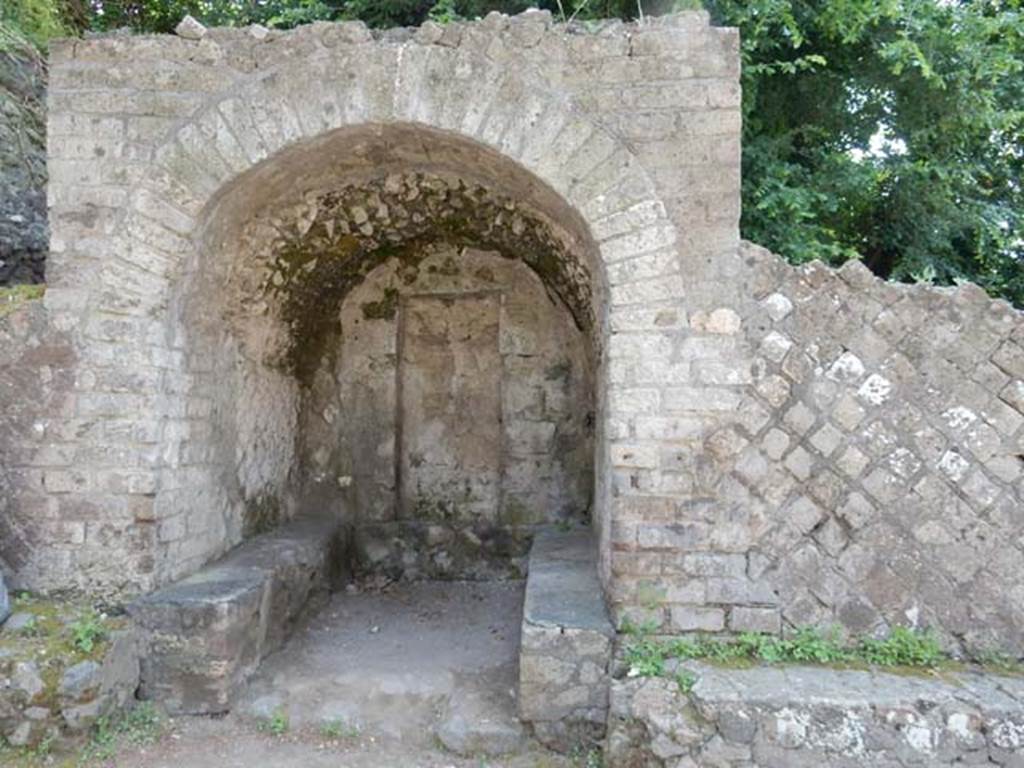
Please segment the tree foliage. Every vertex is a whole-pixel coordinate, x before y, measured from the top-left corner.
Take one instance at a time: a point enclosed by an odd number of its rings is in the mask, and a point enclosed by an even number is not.
[[[944,284],[969,279],[1024,306],[1024,192],[1021,187],[1024,146],[1024,18],[1020,0],[755,0],[710,0],[709,6],[718,21],[740,27],[743,34],[744,134],[743,234],[799,263],[816,257],[835,264],[858,256],[877,274],[900,280],[927,280]]]
[[[947,284],[970,279],[1024,307],[1024,32],[1024,0],[703,0],[716,22],[741,28],[744,97],[743,234],[798,263],[818,258],[833,264],[859,257],[879,275],[899,280],[924,280]],[[493,9],[513,14],[536,4],[564,19],[633,18],[701,4],[697,0],[275,0],[3,0],[0,24],[21,27],[25,36],[41,44],[53,33],[109,30],[125,26],[144,32],[169,32],[186,13],[210,25],[263,24],[280,28],[320,19],[361,19],[376,27],[419,24],[428,18],[443,22],[482,16]]]

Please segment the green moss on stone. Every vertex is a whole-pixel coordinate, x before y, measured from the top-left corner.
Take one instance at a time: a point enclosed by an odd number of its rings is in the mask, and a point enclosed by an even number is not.
[[[399,293],[396,289],[388,287],[384,291],[384,296],[379,301],[367,302],[361,305],[363,317],[368,320],[390,320],[394,318],[397,312],[399,297]]]
[[[534,522],[534,511],[529,507],[518,497],[509,495],[504,499],[503,508],[503,518],[510,526],[517,527],[528,525]]]
[[[45,293],[45,285],[17,285],[9,287],[0,287],[0,318],[10,315],[20,306],[26,302],[42,298]]]
[[[23,593],[16,596],[12,604],[14,613],[29,613],[36,618],[31,628],[19,633],[5,632],[0,633],[1,666],[12,669],[17,663],[32,661],[37,665],[44,688],[33,704],[45,707],[55,714],[59,711],[59,686],[65,670],[85,660],[102,661],[108,649],[110,634],[126,627],[126,620],[118,617],[100,617],[92,606],[82,601],[42,597]],[[103,631],[88,651],[76,644],[72,624],[87,619],[98,622]]]
[[[545,371],[545,379],[552,382],[559,381],[567,383],[571,377],[572,373],[572,369],[571,365],[567,360],[548,367]]]
[[[263,291],[280,304],[290,337],[284,366],[308,387],[320,366],[333,364],[342,336],[339,317],[342,301],[373,269],[393,258],[399,261],[399,273],[406,284],[414,280],[420,263],[436,243],[493,250],[508,258],[520,258],[542,277],[550,293],[565,304],[578,327],[586,331],[592,324],[590,275],[587,270],[556,236],[542,216],[478,185],[421,174],[409,174],[396,190],[380,179],[323,195],[316,203],[316,220],[306,229],[295,228],[284,245],[278,247]],[[390,319],[397,308],[397,295],[364,305],[364,317]],[[435,268],[439,274],[458,275],[459,265],[454,258]],[[351,212],[358,208],[365,213],[356,221]]]

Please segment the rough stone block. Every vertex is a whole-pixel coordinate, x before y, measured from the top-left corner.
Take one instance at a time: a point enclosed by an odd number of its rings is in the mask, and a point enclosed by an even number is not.
[[[146,651],[142,659],[140,697],[158,701],[172,713],[210,714],[228,711],[234,693],[267,654],[280,646],[310,602],[327,592],[339,542],[338,523],[327,520],[299,520],[248,542],[220,561],[182,581],[141,598],[129,606],[129,614],[140,630]]]
[[[781,630],[781,612],[777,609],[739,606],[735,606],[729,611],[729,629],[736,632],[750,632],[776,634]]]
[[[689,606],[672,606],[670,611],[672,628],[679,632],[692,632],[696,631],[709,632],[718,632],[725,628],[725,611],[717,607]]]

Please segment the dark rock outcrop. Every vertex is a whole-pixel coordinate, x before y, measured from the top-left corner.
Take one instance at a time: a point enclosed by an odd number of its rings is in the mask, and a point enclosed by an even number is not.
[[[43,282],[48,244],[48,231],[46,194],[45,99],[46,66],[42,54],[28,47],[0,51],[0,285]]]

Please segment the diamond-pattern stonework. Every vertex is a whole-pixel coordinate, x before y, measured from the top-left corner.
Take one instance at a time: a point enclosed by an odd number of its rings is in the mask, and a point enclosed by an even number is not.
[[[740,432],[772,449],[798,482],[789,494],[793,501],[777,506],[769,500],[777,491],[768,472],[753,477],[742,462],[720,462],[720,470],[740,482],[764,532],[753,547],[771,562],[760,578],[772,586],[775,604],[785,619],[807,616],[807,598],[813,599],[815,621],[850,625],[845,616],[855,611],[860,630],[876,631],[897,623],[938,627],[950,643],[984,647],[1001,642],[1020,643],[1024,624],[1024,569],[1024,541],[1018,521],[990,513],[995,504],[1010,510],[1021,506],[1024,436],[1022,403],[1012,395],[1022,390],[1019,348],[1012,338],[1021,316],[1002,302],[989,300],[972,287],[950,290],[885,285],[854,263],[836,273],[815,263],[795,271],[754,245],[743,248],[772,290],[762,300],[783,296],[794,308],[763,326],[764,337],[785,337],[794,343],[783,360],[767,353],[754,363],[762,379],[783,377],[793,392],[784,404],[770,403],[755,384],[746,401],[771,407],[776,415],[756,432]],[[750,348],[764,350],[764,342],[749,335]],[[807,529],[807,537],[786,535],[794,528]],[[792,356],[807,356],[807,365],[791,364]],[[813,568],[801,565],[813,551]],[[822,398],[827,381],[836,387]],[[809,513],[812,502],[821,514]],[[852,548],[857,558],[843,557]]]

